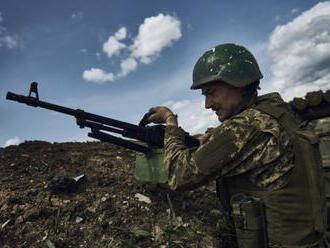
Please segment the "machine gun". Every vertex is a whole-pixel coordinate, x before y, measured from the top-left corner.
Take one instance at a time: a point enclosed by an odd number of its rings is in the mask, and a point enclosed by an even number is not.
[[[162,171],[157,171],[157,169],[162,170],[162,149],[164,145],[164,141],[165,125],[160,125],[146,126],[149,115],[147,112],[138,125],[133,124],[98,115],[86,112],[80,109],[73,109],[39,100],[38,85],[36,82],[32,82],[30,87],[29,96],[19,95],[11,92],[7,92],[6,99],[26,104],[30,106],[43,108],[62,113],[75,117],[77,125],[81,128],[87,127],[91,130],[88,134],[88,136],[102,141],[111,143],[137,151],[136,166],[141,169],[136,169],[136,177],[145,181],[166,181]],[[199,146],[199,140],[185,132],[185,143],[187,147]],[[147,144],[147,145],[138,144],[129,140],[114,136],[109,133],[116,133],[121,135],[124,137],[141,141]],[[142,175],[138,176],[137,177],[137,173]],[[146,169],[148,171],[146,176]],[[158,173],[162,174],[160,177]]]
[[[6,99],[26,104],[30,106],[43,108],[62,113],[75,117],[77,125],[81,128],[87,127],[92,129],[88,134],[88,136],[102,141],[108,142],[137,151],[145,153],[151,152],[149,146],[152,147],[162,148],[164,145],[164,134],[165,126],[163,125],[146,126],[149,115],[147,112],[138,125],[133,124],[94,114],[86,112],[80,109],[73,109],[43,101],[40,101],[38,92],[37,83],[33,82],[30,87],[29,95],[27,96],[19,95],[11,92],[7,92]],[[187,147],[199,146],[199,142],[195,137],[191,136],[187,133],[185,133],[185,143]],[[143,146],[128,140],[123,139],[101,131],[102,130],[119,134],[125,137],[142,141],[148,144],[148,146]],[[36,96],[31,96],[33,92]]]

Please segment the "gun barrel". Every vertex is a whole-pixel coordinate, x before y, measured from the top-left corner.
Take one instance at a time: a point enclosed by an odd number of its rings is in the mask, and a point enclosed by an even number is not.
[[[30,106],[43,108],[75,117],[79,126],[81,127],[88,127],[92,129],[92,132],[88,135],[95,138],[124,146],[128,148],[144,152],[149,152],[148,148],[146,148],[125,140],[121,140],[106,133],[98,132],[99,130],[103,130],[120,134],[125,137],[139,140],[147,143],[152,146],[159,147],[164,147],[164,142],[165,126],[161,125],[157,125],[148,127],[140,126],[125,122],[90,113],[80,109],[73,109],[39,100],[38,92],[35,83],[31,83],[30,93],[28,96],[20,95],[11,92],[7,92],[6,99],[19,102],[20,103],[24,103]],[[189,147],[198,146],[200,141],[186,133],[185,136],[185,144]],[[31,96],[31,93],[35,93],[36,97]]]
[[[112,135],[98,131],[93,131],[89,133],[88,132],[88,136],[99,140],[102,141],[111,143],[137,151],[141,152],[146,153],[150,152],[150,148],[132,142],[121,138],[116,137]]]
[[[78,109],[73,109],[54,104],[47,102],[41,101],[34,97],[28,96],[19,95],[11,92],[7,92],[6,99],[15,101],[26,104],[30,106],[39,107],[51,110],[73,116],[78,119],[84,119],[100,123],[107,125],[112,126],[123,129],[138,130],[142,129],[139,126],[129,123],[113,119],[98,115],[86,112],[82,110]]]
[[[18,100],[18,95],[11,92],[7,92],[6,99],[9,100],[18,101],[17,98]]]

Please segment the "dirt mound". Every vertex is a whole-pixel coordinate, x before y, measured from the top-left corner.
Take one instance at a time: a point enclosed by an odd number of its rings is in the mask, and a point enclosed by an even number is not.
[[[152,185],[139,182],[134,178],[134,164],[135,152],[111,144],[100,142],[76,143],[50,143],[38,141],[30,141],[18,145],[0,149],[0,247],[112,247],[212,247],[212,241],[216,234],[216,222],[220,214],[219,208],[213,184],[192,191],[182,192],[171,192],[156,185]],[[77,182],[77,187],[72,190],[60,192],[50,192],[49,183],[56,176],[75,177],[82,174],[86,176]]]

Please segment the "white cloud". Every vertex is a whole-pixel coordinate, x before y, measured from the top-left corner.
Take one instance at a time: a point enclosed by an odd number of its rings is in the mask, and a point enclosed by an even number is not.
[[[158,56],[161,51],[166,47],[172,45],[173,41],[180,39],[182,35],[180,26],[181,24],[179,20],[173,16],[167,15],[161,13],[156,16],[150,17],[145,19],[143,24],[140,25],[138,34],[134,41],[133,45],[130,48],[132,52],[132,56],[140,59],[142,63],[150,63],[154,58]]]
[[[6,36],[0,37],[0,47],[2,46],[6,46],[11,49],[16,47],[17,45],[17,41],[14,37],[9,35],[4,35]]]
[[[0,48],[5,46],[6,47],[10,49],[15,48],[17,45],[17,38],[13,35],[9,35],[6,28],[5,27],[0,25]],[[1,11],[0,14],[0,22],[3,22],[3,19]]]
[[[121,28],[116,32],[114,36],[117,40],[121,40],[125,39],[127,35],[127,31],[126,27],[123,27]]]
[[[188,105],[189,107],[190,101],[188,100],[183,100],[185,101],[174,102],[172,105],[174,110],[178,110],[186,108]]]
[[[126,46],[125,44],[120,42],[120,40],[125,39],[127,34],[126,34],[127,32],[125,27],[121,27],[115,34],[115,35],[109,37],[107,41],[103,44],[103,50],[107,55],[110,59],[113,55],[119,55],[121,49],[126,48]]]
[[[93,138],[91,138],[85,133],[86,134],[76,135],[77,136],[66,138],[59,141],[61,142],[94,142],[99,141]]]
[[[87,54],[88,52],[88,50],[84,48],[79,50],[81,51],[80,52],[84,54]]]
[[[115,74],[113,73],[107,73],[99,69],[94,69],[94,71],[88,70],[83,73],[83,77],[86,81],[101,83],[99,82],[113,81],[118,78],[126,76],[131,72],[137,69],[139,63],[149,64],[156,59],[164,48],[172,45],[173,42],[181,38],[181,22],[175,17],[161,13],[156,16],[145,18],[144,23],[139,26],[139,30],[137,35],[133,40],[133,44],[126,44],[122,41],[127,38],[127,31],[126,27],[121,27],[115,34],[110,36],[107,41],[103,45],[103,50],[110,59],[113,55],[120,56],[120,65],[121,71]],[[126,57],[124,58],[121,52],[122,50],[126,51]],[[109,76],[107,80],[104,80],[104,75]]]
[[[198,99],[196,100],[185,100],[176,102],[172,101],[169,101],[163,104],[171,109],[174,113],[178,114],[178,118],[179,124],[182,128],[188,132],[193,135],[199,133],[204,133],[208,127],[215,127],[221,124],[220,123],[215,113],[209,109],[205,109],[204,104],[204,100]]]
[[[90,82],[94,82],[100,84],[102,84],[106,82],[110,82],[114,80],[115,78],[114,74],[112,73],[107,73],[105,72],[101,69],[96,68],[92,68],[89,70],[85,70],[83,73],[83,79]]]
[[[296,13],[299,9],[300,8],[293,8],[291,11],[292,14]]]
[[[295,96],[303,96],[307,91],[330,88],[330,2],[320,2],[312,8],[304,12],[293,20],[285,25],[277,26],[271,34],[268,48],[268,52],[271,58],[274,62],[272,69],[274,76],[271,82],[271,87],[280,92],[286,100],[290,100]]]
[[[125,76],[132,71],[136,70],[138,64],[137,63],[135,59],[133,58],[129,58],[124,60],[121,62],[121,71],[118,75],[119,77],[123,77]]]
[[[71,16],[72,19],[75,20],[82,20],[84,16],[84,13],[80,11],[79,12],[73,13]]]
[[[95,53],[97,54],[95,54],[98,60],[101,60],[101,53],[97,52]]]
[[[6,141],[3,147],[5,147],[13,145],[19,145],[17,144],[21,143],[20,139],[17,137],[10,139]]]

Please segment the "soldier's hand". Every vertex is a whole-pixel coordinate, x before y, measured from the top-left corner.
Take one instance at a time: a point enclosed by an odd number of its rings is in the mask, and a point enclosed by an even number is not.
[[[178,125],[177,124],[176,117],[171,110],[164,106],[157,106],[159,107],[154,107],[149,110],[150,115],[148,119],[149,122],[158,123],[165,123],[169,125],[174,124]]]
[[[211,135],[211,133],[205,133],[205,134],[198,136],[197,138],[199,141],[201,146],[202,145],[208,140]]]

